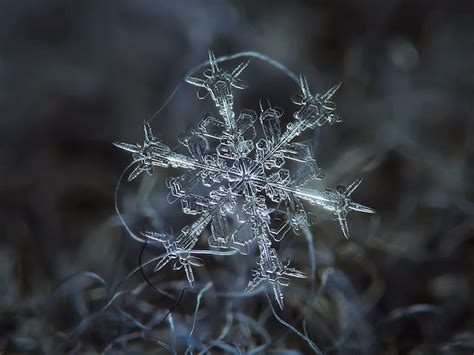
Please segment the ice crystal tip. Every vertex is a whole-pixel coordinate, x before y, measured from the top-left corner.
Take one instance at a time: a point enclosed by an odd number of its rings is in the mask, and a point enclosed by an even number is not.
[[[313,181],[322,179],[323,175],[317,165],[309,145],[295,141],[302,133],[328,123],[341,122],[335,111],[335,104],[331,100],[342,83],[338,83],[322,94],[311,93],[306,77],[301,73],[299,80],[300,92],[293,101],[300,107],[293,114],[294,120],[283,129],[280,119],[285,115],[281,108],[272,106],[267,98],[259,100],[259,113],[246,109],[236,113],[234,106],[235,89],[243,89],[247,85],[239,78],[250,62],[245,60],[228,72],[224,66],[220,66],[213,52],[209,50],[209,67],[203,71],[204,78],[190,76],[185,79],[189,84],[199,87],[198,98],[211,97],[217,109],[216,115],[207,115],[194,127],[179,137],[179,142],[187,154],[177,153],[155,137],[149,124],[144,124],[144,140],[142,144],[114,143],[116,147],[131,153],[137,165],[127,180],[133,180],[143,172],[151,174],[154,167],[177,168],[185,170],[181,176],[169,178],[166,183],[169,190],[168,202],[179,203],[183,212],[196,217],[195,221],[174,235],[149,231],[141,233],[146,239],[162,244],[166,252],[155,266],[155,271],[161,270],[173,261],[173,270],[184,270],[190,285],[194,284],[193,267],[203,265],[202,260],[191,255],[204,229],[209,229],[208,243],[211,248],[235,250],[243,254],[249,253],[249,248],[255,245],[258,249],[257,268],[253,270],[246,291],[254,291],[263,285],[271,290],[280,308],[285,307],[282,288],[290,285],[290,278],[305,278],[304,273],[279,260],[274,244],[280,241],[291,229],[296,233],[310,225],[306,212],[308,205],[316,205],[336,216],[344,237],[349,238],[349,230],[346,217],[349,212],[376,213],[373,209],[352,201],[351,195],[363,181],[359,178],[346,187],[340,186],[333,190],[322,191],[306,186]],[[300,168],[294,173],[289,162],[299,164]]]

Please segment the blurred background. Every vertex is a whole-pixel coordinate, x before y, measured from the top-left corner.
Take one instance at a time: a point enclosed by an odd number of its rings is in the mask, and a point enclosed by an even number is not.
[[[139,142],[142,138],[142,124],[160,107],[189,69],[206,60],[209,47],[219,56],[252,49],[266,54],[296,72],[304,72],[313,91],[322,92],[340,80],[344,84],[334,98],[344,123],[324,128],[313,139],[319,166],[326,172],[325,187],[350,183],[355,177],[366,177],[353,198],[377,210],[377,216],[350,215],[351,241],[344,240],[337,223],[322,217],[312,230],[317,265],[313,291],[309,281],[294,281],[286,295],[287,306],[280,316],[312,339],[325,354],[472,354],[474,347],[474,143],[474,73],[473,3],[469,1],[367,0],[241,2],[237,1],[118,1],[0,0],[0,353],[121,352],[139,353],[165,351],[153,338],[170,343],[169,318],[149,331],[137,325],[163,318],[172,307],[178,353],[182,351],[191,327],[197,299],[196,292],[181,292],[186,283],[184,273],[167,271],[155,276],[150,268],[143,270],[174,297],[166,297],[148,286],[142,293],[137,291],[144,278],[139,272],[119,287],[136,292],[124,296],[105,312],[98,314],[114,293],[114,287],[139,265],[140,251],[144,261],[160,253],[158,247],[144,250],[126,234],[114,211],[114,185],[131,157],[113,146],[112,141]],[[234,300],[218,298],[216,289],[226,289],[230,277],[248,281],[249,273],[232,269],[237,264],[254,267],[255,258],[205,257],[207,268],[197,274],[198,291],[211,279],[216,286],[202,297],[193,343],[195,351],[204,351],[213,339],[221,342],[214,352],[249,351],[267,343],[264,352],[311,353],[308,343],[275,320],[264,296]],[[187,222],[177,208],[166,203],[164,179],[175,172],[161,169],[154,176],[121,186],[118,202],[137,232],[142,228],[146,216],[179,225]],[[290,115],[295,109],[289,98],[299,90],[292,80],[255,58],[243,76],[252,88],[243,93],[235,107],[257,109],[259,96],[266,96]],[[172,147],[181,132],[213,109],[210,100],[197,101],[194,88],[183,84],[167,107],[152,122],[153,131]],[[308,246],[302,237],[287,236],[280,246],[280,255],[291,256],[299,269],[309,273]],[[227,323],[229,332],[219,339]]]

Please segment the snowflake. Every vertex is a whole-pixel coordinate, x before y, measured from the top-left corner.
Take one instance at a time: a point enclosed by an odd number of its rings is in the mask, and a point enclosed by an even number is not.
[[[312,93],[304,76],[300,76],[301,93],[292,100],[299,108],[293,115],[293,119],[283,131],[280,122],[284,111],[280,108],[271,106],[267,100],[260,100],[260,113],[245,109],[237,115],[233,109],[235,89],[245,89],[248,85],[239,77],[250,62],[243,62],[229,73],[219,66],[213,52],[209,51],[210,67],[203,72],[204,78],[189,77],[185,79],[189,84],[199,87],[198,98],[211,97],[219,113],[217,117],[208,115],[179,138],[179,143],[187,148],[189,155],[179,154],[155,137],[148,122],[144,126],[144,142],[140,144],[114,143],[118,147],[130,152],[139,163],[127,179],[131,181],[144,172],[152,175],[154,167],[169,167],[185,169],[184,175],[167,179],[170,202],[180,201],[183,213],[198,216],[195,222],[185,227],[175,236],[163,232],[147,231],[141,234],[151,240],[161,242],[166,250],[166,256],[159,260],[154,270],[158,271],[174,260],[173,270],[184,269],[189,283],[194,284],[193,266],[203,266],[202,259],[190,255],[203,231],[210,225],[208,243],[211,248],[233,249],[243,254],[249,253],[250,245],[258,245],[257,268],[253,270],[246,291],[253,291],[264,284],[272,290],[279,305],[283,310],[283,294],[280,286],[289,286],[289,277],[304,278],[304,273],[289,266],[289,260],[281,261],[271,243],[280,241],[290,229],[297,233],[311,224],[302,202],[308,202],[332,213],[337,218],[346,239],[349,235],[346,217],[351,210],[367,213],[375,213],[373,209],[354,202],[349,198],[362,181],[357,179],[348,187],[338,186],[336,190],[321,191],[307,187],[308,182],[322,179],[322,174],[313,157],[310,145],[292,141],[306,130],[311,130],[319,126],[341,122],[335,111],[335,104],[331,99],[341,84],[332,87],[324,94]],[[293,176],[290,172],[290,162],[300,164],[299,168]]]

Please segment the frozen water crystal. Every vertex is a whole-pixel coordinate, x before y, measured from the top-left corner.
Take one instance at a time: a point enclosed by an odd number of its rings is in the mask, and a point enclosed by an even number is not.
[[[208,51],[210,68],[204,71],[204,78],[189,77],[185,79],[189,84],[199,87],[198,98],[211,97],[218,111],[217,117],[208,115],[193,128],[179,137],[179,143],[188,149],[189,155],[183,155],[175,152],[154,136],[148,122],[144,126],[144,142],[140,144],[114,143],[118,147],[130,152],[139,163],[127,179],[131,181],[143,172],[152,174],[154,167],[171,167],[186,170],[183,175],[168,179],[169,203],[179,201],[184,213],[196,216],[196,220],[174,235],[151,231],[143,232],[143,236],[151,240],[161,242],[166,250],[166,254],[155,267],[156,272],[173,260],[173,270],[184,269],[189,283],[194,284],[193,266],[203,266],[202,260],[190,254],[204,229],[209,227],[210,233],[208,243],[211,248],[233,249],[247,255],[251,244],[258,245],[257,267],[253,272],[246,291],[252,291],[264,284],[271,289],[279,306],[283,309],[283,294],[280,286],[288,287],[290,277],[303,278],[303,273],[289,266],[289,261],[280,261],[272,244],[281,240],[290,229],[297,233],[310,225],[303,201],[331,212],[337,218],[344,236],[348,239],[349,233],[346,218],[349,211],[375,213],[373,209],[352,201],[350,196],[361,183],[360,179],[355,181],[348,187],[339,186],[334,190],[321,191],[307,186],[311,181],[323,178],[309,145],[293,141],[304,132],[324,125],[342,122],[335,110],[335,103],[331,100],[341,83],[332,87],[324,94],[312,93],[304,76],[300,76],[301,93],[292,99],[300,108],[293,113],[293,119],[284,129],[280,121],[284,113],[281,108],[272,106],[265,98],[260,101],[259,114],[251,110],[234,111],[234,95],[237,89],[244,89],[248,85],[239,77],[250,62],[243,62],[230,72],[220,68],[212,51]],[[294,175],[290,172],[289,161],[301,165]],[[192,193],[197,184],[209,191],[198,194]]]

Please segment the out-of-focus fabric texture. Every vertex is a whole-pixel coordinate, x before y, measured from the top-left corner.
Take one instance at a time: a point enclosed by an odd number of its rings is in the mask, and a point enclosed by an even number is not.
[[[161,1],[155,0],[119,1],[1,0],[0,11],[0,353],[48,353],[127,350],[141,352],[164,351],[144,326],[170,330],[170,319],[158,323],[172,307],[178,353],[184,351],[195,310],[197,315],[193,341],[195,351],[204,351],[213,344],[215,351],[251,350],[271,339],[266,350],[309,353],[309,344],[274,319],[264,296],[241,299],[232,306],[215,291],[235,279],[248,280],[250,274],[238,275],[232,265],[247,262],[249,270],[256,259],[240,257],[230,265],[224,258],[205,257],[208,270],[197,274],[201,290],[210,278],[215,286],[204,294],[196,312],[197,293],[180,291],[186,286],[184,275],[156,276],[156,284],[170,292],[175,300],[148,287],[141,293],[135,287],[144,281],[139,271],[120,290],[133,290],[137,293],[120,296],[120,307],[98,314],[114,294],[114,286],[138,265],[142,246],[130,239],[113,210],[115,185],[130,157],[112,146],[113,141],[139,142],[142,138],[141,124],[157,110],[190,68],[205,60],[210,47],[219,56],[246,50],[257,50],[306,75],[312,89],[322,93],[339,80],[344,83],[335,97],[343,123],[322,128],[317,138],[316,158],[326,174],[325,185],[332,186],[365,176],[356,199],[377,210],[375,217],[350,215],[351,240],[344,240],[335,221],[321,217],[311,231],[317,266],[313,299],[306,303],[308,281],[289,293],[290,300],[281,317],[312,339],[325,354],[473,353],[474,347],[474,110],[473,106],[474,82],[474,5],[470,2],[407,0],[367,1]],[[166,202],[165,178],[174,172],[157,168],[154,179],[145,178],[142,183],[123,184],[118,202],[128,216],[136,212],[134,223],[138,230],[146,216],[164,220],[177,227],[190,221]],[[175,145],[179,134],[213,108],[209,101],[197,101],[194,88],[183,85],[169,104],[150,124],[169,146]],[[252,88],[235,106],[257,109],[259,96],[268,97],[292,116],[290,97],[299,88],[265,63],[254,60],[243,75]],[[303,236],[288,236],[279,248],[309,274],[311,268]],[[147,247],[142,256],[144,261],[162,252]],[[164,335],[160,341],[172,344],[171,335]],[[153,279],[152,267],[144,271]],[[313,315],[303,319],[302,311]]]

